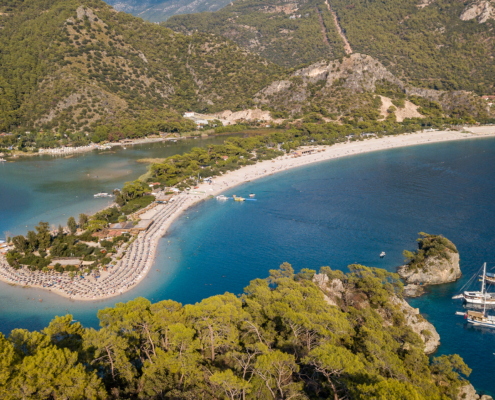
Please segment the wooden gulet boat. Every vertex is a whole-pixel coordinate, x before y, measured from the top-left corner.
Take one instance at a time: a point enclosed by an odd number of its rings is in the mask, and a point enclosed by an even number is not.
[[[483,296],[483,312],[479,312],[470,310],[466,312],[456,312],[456,315],[461,315],[465,318],[467,323],[477,326],[482,326],[486,327],[495,328],[495,316],[491,316],[486,314],[486,296]],[[485,285],[486,267],[486,263],[484,263],[483,278],[483,290]]]
[[[490,276],[494,276],[495,274],[486,272],[486,263],[484,263],[483,270],[484,271],[482,276],[480,276],[482,279],[482,284],[481,291],[465,291],[451,298],[456,299],[462,299],[469,303],[483,305],[484,303],[489,304],[495,304],[495,293],[491,292],[487,292],[486,286],[486,282],[492,283],[489,278]],[[479,274],[478,270],[473,276],[463,287],[463,288],[471,284],[474,280]]]

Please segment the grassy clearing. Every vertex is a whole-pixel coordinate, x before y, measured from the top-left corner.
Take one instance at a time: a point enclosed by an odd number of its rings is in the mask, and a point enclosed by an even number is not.
[[[141,163],[145,163],[149,164],[156,163],[162,163],[166,160],[163,158],[142,158],[144,159],[139,159],[135,162]]]
[[[121,211],[125,213],[125,215],[128,215],[148,206],[149,205],[155,200],[155,196],[144,196],[131,200],[121,208]]]

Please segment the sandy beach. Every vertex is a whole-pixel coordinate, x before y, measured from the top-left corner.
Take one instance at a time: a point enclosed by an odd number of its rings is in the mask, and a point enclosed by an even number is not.
[[[198,202],[219,194],[240,184],[294,168],[338,158],[387,149],[451,141],[495,137],[495,126],[471,127],[463,131],[428,131],[378,138],[373,137],[360,141],[341,143],[331,146],[313,146],[319,150],[311,154],[295,157],[288,155],[250,165],[214,178],[211,183],[204,182],[188,194],[181,194],[175,197],[175,201],[168,204],[155,207],[143,218],[151,218],[156,221],[147,232],[141,233],[132,244],[124,245],[125,249],[119,250],[119,254],[125,254],[107,272],[102,274],[97,283],[94,279],[81,279],[70,282],[64,278],[63,289],[45,286],[47,281],[61,278],[49,277],[45,280],[42,272],[33,273],[38,277],[40,284],[29,284],[30,287],[42,288],[72,299],[91,301],[117,296],[135,287],[146,275],[153,265],[159,239],[165,235],[169,227],[182,212]],[[19,272],[8,266],[4,256],[0,256],[0,280],[14,285],[25,286],[19,276]]]

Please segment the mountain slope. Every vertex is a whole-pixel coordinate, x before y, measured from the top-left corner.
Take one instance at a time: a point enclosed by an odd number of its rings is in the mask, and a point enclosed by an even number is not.
[[[279,68],[223,39],[204,34],[185,36],[114,10],[101,1],[86,1],[83,7],[79,1],[32,1],[0,3],[0,107],[0,129],[12,129],[17,126],[42,126],[46,128],[79,129],[101,123],[129,118],[135,119],[147,113],[163,113],[168,118],[177,118],[175,112],[189,109],[211,111],[251,104],[250,100],[255,93],[269,83],[280,72]]]
[[[164,25],[176,31],[185,33],[200,32],[207,32],[226,37],[232,40],[242,47],[257,53],[271,61],[285,67],[293,67],[322,60],[339,58],[345,54],[344,43],[338,32],[332,16],[324,2],[320,0],[308,0],[289,2],[278,0],[247,0],[236,2],[214,13],[191,14],[172,17]]]
[[[283,80],[275,81],[255,95],[255,102],[262,107],[268,107],[275,111],[296,114],[318,113],[334,120],[338,118],[343,122],[377,121],[393,117],[401,121],[405,118],[446,117],[460,118],[470,116],[489,116],[486,104],[477,96],[465,91],[444,91],[420,88],[406,84],[395,76],[379,62],[370,56],[355,53],[340,60],[316,63],[308,67],[294,71]],[[386,111],[392,105],[395,110]],[[389,105],[383,110],[384,103]]]
[[[112,6],[118,11],[123,11],[152,22],[159,22],[164,21],[174,15],[181,14],[196,13],[206,11],[214,12],[220,9],[231,2],[228,0],[217,0],[213,1],[199,0],[147,0],[143,1],[137,0],[107,0],[106,2]]]
[[[241,0],[216,12],[176,16],[168,20],[164,25],[174,30],[184,32],[210,32],[230,38],[241,46],[256,52],[271,61],[284,66],[297,66],[301,63],[310,63],[338,58],[342,55],[342,37],[338,34],[339,27],[349,44],[348,50],[369,55],[381,62],[399,78],[412,85],[425,88],[455,90],[474,90],[479,94],[493,93],[495,80],[495,23],[492,13],[492,1],[479,1],[463,3],[452,0],[423,1],[419,0],[386,0],[378,2],[363,0],[314,0],[286,3],[279,0]],[[320,20],[311,14],[305,18],[305,13],[318,9],[333,49],[326,50],[321,47],[312,47],[324,41]]]

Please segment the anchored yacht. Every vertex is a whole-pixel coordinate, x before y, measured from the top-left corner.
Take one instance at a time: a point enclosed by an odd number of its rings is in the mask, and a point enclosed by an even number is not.
[[[463,299],[468,303],[481,305],[486,304],[490,305],[495,304],[495,292],[487,292],[486,287],[486,282],[491,283],[490,277],[494,275],[493,273],[486,273],[486,263],[484,263],[483,268],[481,291],[464,291],[463,293],[456,295],[451,298],[456,299]],[[478,270],[464,286],[463,288],[471,284],[479,274]]]

